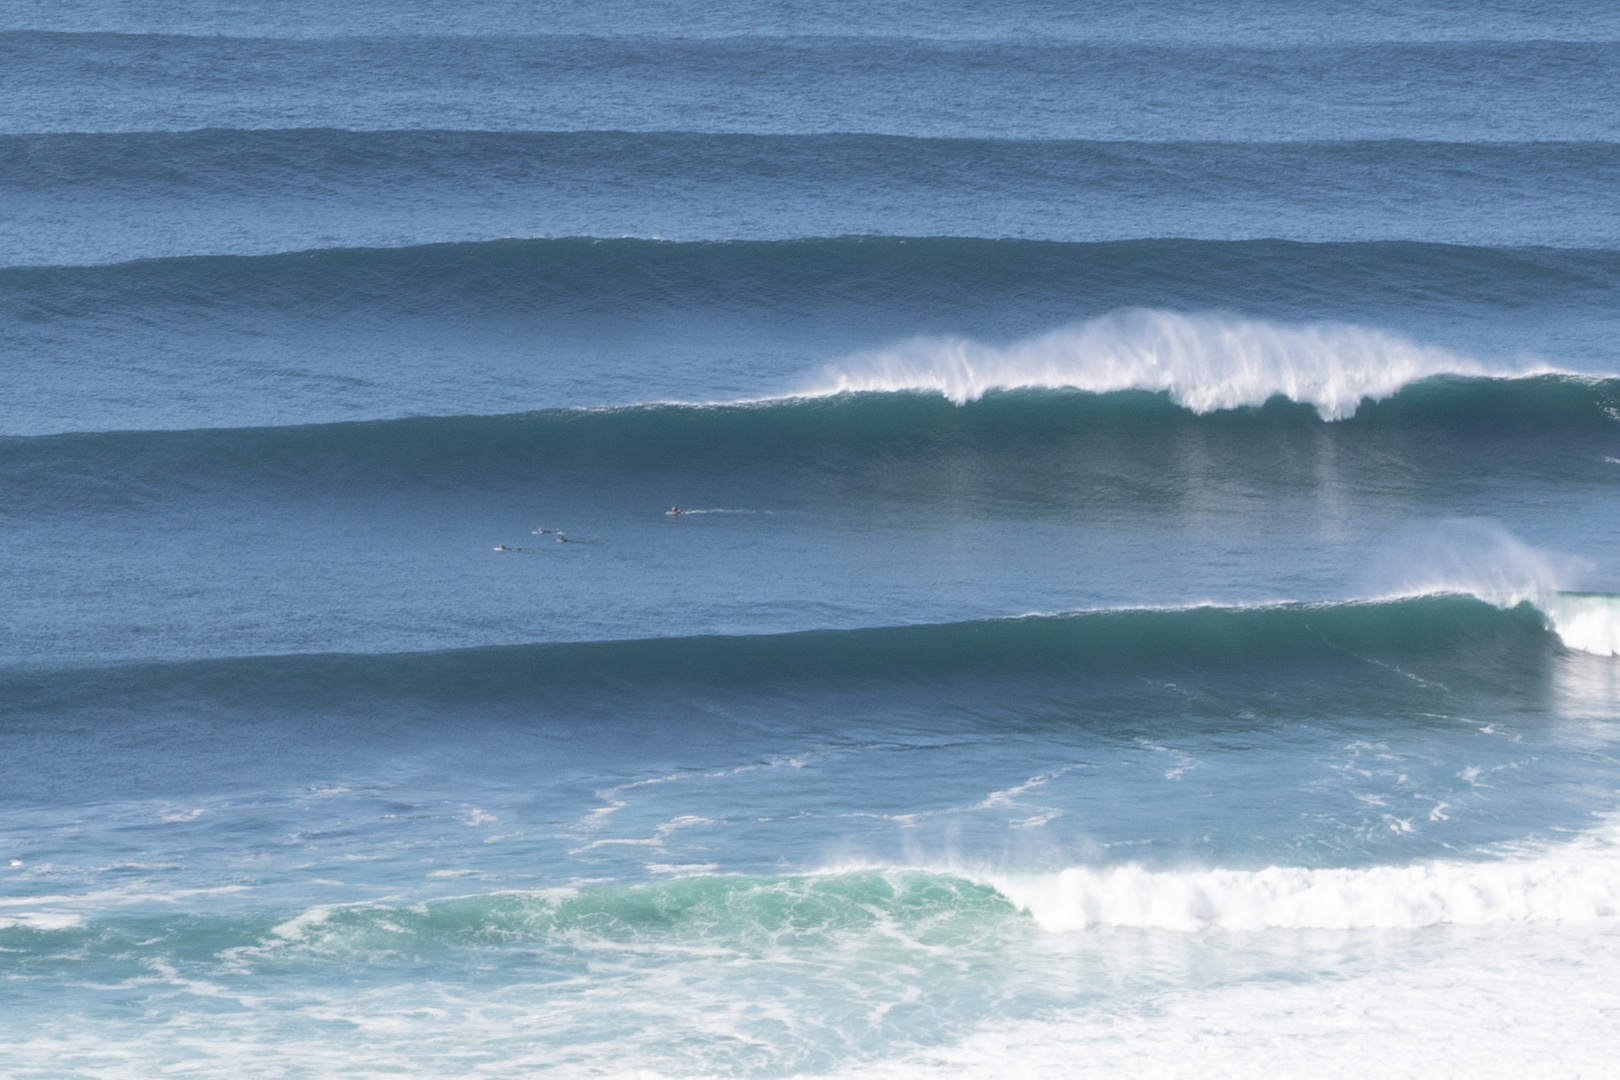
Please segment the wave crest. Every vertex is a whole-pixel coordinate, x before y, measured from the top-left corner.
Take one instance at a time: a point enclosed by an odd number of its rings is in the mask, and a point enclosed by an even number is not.
[[[1384,400],[1415,381],[1442,375],[1507,377],[1550,372],[1549,368],[1492,367],[1437,347],[1421,345],[1381,330],[1336,323],[1289,324],[1156,310],[1126,310],[999,348],[963,338],[917,338],[889,348],[858,354],[826,368],[822,382],[807,391],[812,397],[867,391],[931,391],[962,405],[995,389],[1073,389],[1099,393],[1133,390],[1167,392],[1174,402],[1199,414],[1264,404],[1276,395],[1314,406],[1324,419],[1347,419],[1367,400]]]

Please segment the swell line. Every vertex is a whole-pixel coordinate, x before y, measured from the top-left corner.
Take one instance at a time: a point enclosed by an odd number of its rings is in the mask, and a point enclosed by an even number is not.
[[[1620,247],[1620,217],[1611,198],[1620,142],[1570,142],[1054,140],[829,134],[773,135],[688,132],[228,129],[0,136],[0,189],[9,192],[11,211],[0,224],[0,260],[10,265],[93,264],[182,255],[264,255],[321,245],[356,247],[490,240],[506,236],[634,236],[680,240],[777,240],[859,234],[902,236],[960,235],[1078,242],[1169,236],[1213,240],[1275,238],[1311,241],[1397,239],[1470,244]]]
[[[133,260],[105,265],[49,265],[0,267],[0,306],[36,320],[58,315],[68,299],[95,300],[102,318],[135,303],[160,309],[206,302],[213,307],[252,298],[273,310],[342,311],[362,305],[386,310],[437,311],[452,303],[480,310],[540,305],[565,310],[674,308],[724,300],[733,305],[780,304],[812,298],[844,305],[902,303],[931,309],[987,293],[1013,303],[1090,297],[1117,308],[1155,295],[1189,307],[1305,300],[1332,311],[1346,300],[1410,305],[1412,291],[1452,303],[1518,310],[1537,305],[1610,304],[1620,289],[1620,250],[1471,246],[1402,241],[1332,242],[1166,239],[1058,241],[961,237],[839,236],[781,240],[674,241],[585,237],[490,240],[367,248],[329,248],[259,255],[194,255]]]
[[[353,699],[373,708],[385,701],[498,702],[524,700],[551,691],[684,685],[738,691],[811,684],[821,687],[961,678],[1063,678],[1116,676],[1123,672],[1218,672],[1315,662],[1437,660],[1471,669],[1535,670],[1563,648],[1610,656],[1620,654],[1620,598],[1608,595],[1552,593],[1507,606],[1513,598],[1490,601],[1466,594],[1441,594],[1372,602],[1110,610],[873,629],[486,647],[417,654],[316,654],[142,663],[55,672],[14,670],[0,678],[7,713],[17,716],[94,704],[210,700],[262,707],[328,707]]]
[[[1620,379],[1551,374],[1514,378],[1419,376],[1409,382],[1376,368],[1369,383],[1334,383],[1331,369],[1316,380],[1339,397],[1318,397],[1288,380],[1188,380],[1155,387],[1166,373],[1148,369],[1134,388],[1084,389],[1060,370],[1044,386],[1034,381],[1040,370],[998,380],[946,367],[898,377],[876,370],[862,388],[847,387],[854,377],[834,370],[831,383],[782,397],[730,404],[667,403],[484,416],[427,417],[278,427],[106,432],[0,437],[0,487],[19,505],[63,485],[132,492],[143,486],[219,482],[344,484],[524,481],[574,470],[600,477],[663,471],[675,463],[734,471],[741,454],[756,468],[860,463],[961,453],[1036,469],[1064,444],[1084,445],[1094,462],[1138,456],[1150,445],[1196,431],[1218,438],[1235,463],[1275,450],[1278,439],[1315,438],[1323,416],[1340,418],[1332,429],[1346,451],[1400,452],[1379,442],[1404,435],[1483,441],[1481,453],[1512,439],[1586,446],[1589,452],[1563,456],[1566,468],[1581,471],[1620,454]]]

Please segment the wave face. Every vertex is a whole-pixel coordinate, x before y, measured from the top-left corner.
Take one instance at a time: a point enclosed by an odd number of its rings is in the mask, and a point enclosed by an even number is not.
[[[1423,432],[1488,455],[1510,440],[1531,454],[1551,448],[1543,467],[1607,476],[1601,452],[1615,447],[1620,380],[1557,375],[1472,377],[1423,376],[1420,367],[1484,367],[1480,363],[1379,335],[1344,331],[1352,347],[1336,350],[1335,331],[1148,316],[1173,331],[1167,335],[1115,336],[1113,319],[1088,332],[1053,335],[1003,353],[985,347],[920,342],[900,354],[863,358],[803,396],[725,405],[658,404],[623,408],[549,410],[503,416],[442,417],[286,427],[59,435],[0,441],[0,477],[16,499],[52,498],[62,485],[205,484],[213,477],[374,485],[437,481],[481,483],[540,478],[559,460],[603,476],[677,466],[719,469],[745,452],[761,464],[808,465],[836,453],[852,463],[952,453],[973,455],[1000,469],[1043,469],[1038,447],[1065,442],[1119,458],[1148,453],[1153,441],[1196,431],[1230,449],[1232,467],[1263,470],[1261,463],[1241,461],[1259,444],[1292,443],[1300,453],[1331,438],[1352,458],[1400,452],[1399,436]],[[1432,457],[1410,467],[1437,470],[1443,463]]]
[[[31,686],[50,697],[83,680],[112,679],[122,693],[218,693],[250,700],[281,687],[322,698],[390,693],[434,699],[473,693],[493,699],[531,695],[550,685],[683,681],[726,686],[785,680],[936,679],[958,674],[1041,675],[1171,667],[1224,669],[1239,663],[1270,664],[1351,654],[1411,659],[1429,652],[1452,655],[1483,647],[1502,657],[1518,654],[1533,670],[1554,641],[1579,649],[1593,639],[1578,628],[1563,640],[1572,609],[1611,624],[1616,612],[1614,597],[1552,595],[1544,612],[1527,603],[1504,609],[1472,596],[1433,596],[1381,602],[1105,611],[989,620],[956,624],[738,637],[657,638],[640,641],[515,646],[406,656],[302,656],[107,668],[101,675],[12,675],[13,702]]]

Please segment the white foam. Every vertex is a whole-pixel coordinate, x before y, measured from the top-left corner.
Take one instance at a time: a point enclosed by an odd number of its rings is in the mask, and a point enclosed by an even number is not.
[[[1534,603],[1544,613],[1551,628],[1568,648],[1604,657],[1620,657],[1620,596],[1596,594],[1561,593],[1537,598]]]
[[[1165,391],[1175,402],[1198,413],[1263,404],[1276,395],[1314,406],[1324,419],[1350,418],[1364,400],[1385,399],[1414,381],[1438,375],[1510,377],[1551,370],[1493,366],[1384,331],[1343,324],[1321,323],[1293,325],[1204,314],[1194,315],[1152,310],[1127,310],[1000,348],[961,338],[917,338],[889,348],[861,353],[829,366],[808,393],[817,396],[866,391],[933,391],[959,404],[978,399],[988,391],[1027,388],[1075,389],[1099,393],[1127,390]]]
[[[213,897],[244,892],[248,887],[236,885],[154,892],[142,883],[124,888],[100,890],[79,894],[0,895],[0,928],[20,926],[41,930],[69,929],[83,924],[86,912],[97,914],[113,909],[150,905],[180,904],[201,897]],[[21,911],[17,908],[30,908],[35,910]]]
[[[287,921],[272,927],[271,933],[278,938],[289,941],[300,941],[305,939],[311,929],[327,922],[331,915],[333,908],[326,906],[319,906],[310,909]]]
[[[1190,931],[1210,930],[1415,928],[1446,924],[1476,926],[1535,920],[1588,923],[1620,916],[1620,847],[1613,832],[1592,835],[1541,856],[1478,861],[1446,860],[1356,868],[1268,867],[1260,870],[1204,869],[1161,871],[1130,864],[1106,868],[1079,866],[1048,874],[982,874],[970,876],[1000,892],[1047,931],[1066,932],[1101,926]]]
[[[37,930],[56,930],[69,929],[79,926],[83,920],[82,916],[75,914],[51,911],[40,912],[12,912],[0,917],[0,929],[19,927]]]
[[[1150,1008],[1077,1010],[1021,1022],[994,1022],[955,1044],[835,1075],[876,1080],[1153,1077],[1159,1080],[1271,1077],[1469,1078],[1590,1077],[1612,1075],[1620,1044],[1614,977],[1620,970],[1620,935],[1609,928],[1582,928],[1566,932],[1524,935],[1500,931],[1451,943],[1422,958],[1394,954],[1368,970],[1326,978],[1285,977],[1188,988],[1153,998]]]
[[[141,970],[143,1009],[116,1010],[107,1024],[83,1025],[83,1008],[41,1008],[0,1025],[15,1072],[45,1074],[67,1062],[91,1061],[97,1076],[131,1079],[159,1074],[174,1055],[175,1023],[182,1023],[188,1075],[401,1073],[426,1080],[478,1073],[572,1077],[718,1077],[754,1073],[894,1080],[955,1077],[1273,1076],[1490,1077],[1606,1075],[1619,1048],[1620,920],[1593,925],[1506,922],[1490,928],[1387,935],[1258,935],[1237,943],[1221,936],[1119,933],[1041,934],[994,905],[977,904],[961,926],[948,905],[924,914],[862,905],[868,916],[826,933],[818,904],[802,910],[792,932],[736,935],[706,919],[695,935],[571,933],[569,979],[461,979],[466,960],[452,953],[438,970],[374,963],[376,943],[362,939],[351,966],[298,966],[304,948],[343,945],[338,908],[316,908],[275,930],[259,949],[230,950],[196,979],[189,964],[152,963]],[[1601,861],[1620,845],[1601,833],[1512,863]],[[262,983],[257,964],[270,957],[295,994],[278,1003],[243,992]],[[794,883],[742,883],[796,907]],[[241,1005],[196,1007],[163,987]],[[527,958],[535,942],[519,934],[511,943]],[[332,978],[333,972],[362,971],[368,979]],[[396,933],[393,919],[362,924]]]

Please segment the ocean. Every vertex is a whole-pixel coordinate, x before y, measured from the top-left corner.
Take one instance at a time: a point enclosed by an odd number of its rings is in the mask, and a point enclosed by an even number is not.
[[[0,1075],[21,1078],[354,1078],[1605,1077],[1620,1051],[1620,12],[1612,3],[944,0],[893,2],[295,0],[269,5],[0,0]]]

